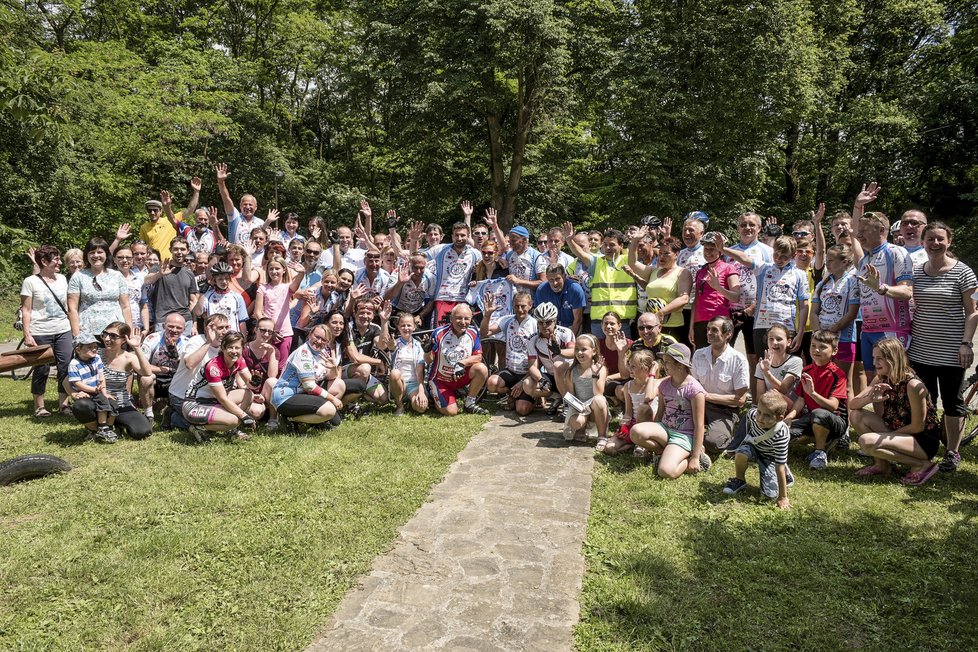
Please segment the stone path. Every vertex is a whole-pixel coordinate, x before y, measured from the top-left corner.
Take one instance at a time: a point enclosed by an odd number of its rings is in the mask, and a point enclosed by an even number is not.
[[[557,422],[538,418],[519,425],[508,417],[495,417],[468,444],[441,483],[434,488],[430,499],[401,530],[392,550],[375,561],[371,572],[346,596],[319,639],[307,651],[454,649],[459,650],[573,650],[572,628],[577,622],[584,561],[581,550],[589,510],[593,447],[565,447]]]

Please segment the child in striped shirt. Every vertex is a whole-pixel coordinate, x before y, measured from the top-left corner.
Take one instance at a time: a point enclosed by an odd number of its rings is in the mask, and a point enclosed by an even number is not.
[[[769,390],[760,397],[757,407],[748,411],[745,421],[747,434],[743,444],[736,450],[735,463],[736,477],[729,479],[723,490],[726,495],[736,494],[747,486],[745,475],[749,462],[756,461],[759,467],[761,491],[769,499],[776,499],[778,508],[786,510],[791,508],[786,489],[794,482],[787,464],[787,456],[790,439],[789,427],[784,421],[788,406],[786,397],[776,390]]]
[[[74,355],[69,364],[67,379],[74,401],[91,401],[96,414],[97,430],[90,435],[93,440],[114,444],[117,438],[112,427],[115,411],[107,393],[102,359],[98,354],[98,342],[92,334],[82,332],[74,338]]]

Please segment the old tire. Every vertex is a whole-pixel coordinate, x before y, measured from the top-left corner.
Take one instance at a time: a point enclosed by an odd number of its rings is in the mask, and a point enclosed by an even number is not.
[[[68,462],[58,457],[44,454],[33,454],[13,458],[0,463],[0,486],[4,486],[15,482],[43,477],[55,473],[60,473],[68,471],[72,468]]]

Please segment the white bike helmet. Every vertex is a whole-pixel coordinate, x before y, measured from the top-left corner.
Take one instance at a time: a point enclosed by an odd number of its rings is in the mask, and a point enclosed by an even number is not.
[[[535,307],[533,314],[536,319],[542,321],[549,321],[556,320],[558,316],[558,309],[552,302],[545,302]]]

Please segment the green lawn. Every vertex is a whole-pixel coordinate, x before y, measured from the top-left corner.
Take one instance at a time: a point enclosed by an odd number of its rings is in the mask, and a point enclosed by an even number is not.
[[[733,461],[719,461],[707,474],[668,482],[654,477],[651,467],[635,464],[631,459],[600,459],[596,468],[585,552],[587,563],[577,641],[580,650],[965,650],[978,648],[978,450],[963,448],[965,462],[955,475],[940,474],[924,487],[906,487],[893,480],[855,479],[852,473],[865,462],[853,455],[834,458],[826,472],[810,471],[802,460],[803,451],[794,451],[790,462],[797,482],[788,492],[794,509],[782,513],[758,494],[756,466],[746,475],[751,488],[731,498],[720,492],[727,478],[733,475]]]
[[[311,642],[358,575],[367,571],[373,558],[390,547],[398,528],[413,514],[484,419],[470,416],[452,418],[369,416],[314,437],[259,436],[243,445],[216,441],[208,446],[189,446],[186,435],[164,432],[142,442],[124,441],[111,446],[82,443],[80,427],[58,416],[42,423],[24,416],[30,407],[28,384],[4,379],[0,381],[0,460],[35,451],[65,457],[76,468],[67,474],[0,488],[0,649],[199,650],[299,650]]]
[[[22,337],[22,332],[14,329],[13,324],[16,318],[17,310],[20,304],[19,289],[9,288],[5,291],[0,291],[0,343],[9,342],[17,343]]]

